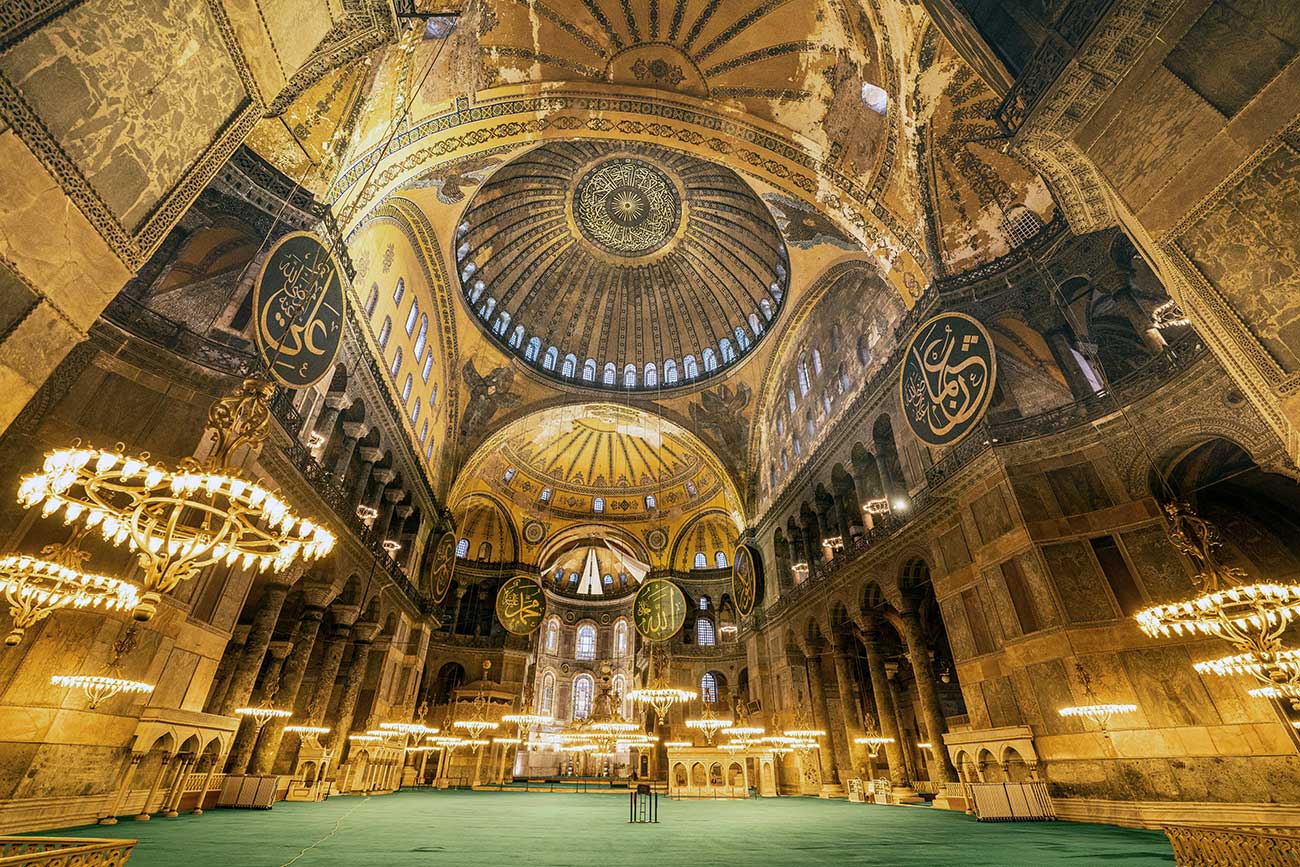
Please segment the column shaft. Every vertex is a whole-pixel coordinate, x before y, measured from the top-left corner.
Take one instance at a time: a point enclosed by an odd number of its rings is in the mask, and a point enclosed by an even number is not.
[[[924,639],[919,619],[915,612],[904,612],[902,616],[903,636],[907,645],[917,685],[922,715],[925,721],[929,741],[932,745],[933,766],[937,782],[949,782],[957,779],[949,760],[943,737],[946,732],[946,721],[943,715],[930,663],[928,647]]]
[[[898,787],[908,785],[898,740],[899,736],[888,679],[883,662],[873,636],[867,634],[864,644],[866,650],[868,667],[876,709],[876,717],[881,737],[894,738],[893,742],[885,744],[885,753],[889,764],[891,784]]]

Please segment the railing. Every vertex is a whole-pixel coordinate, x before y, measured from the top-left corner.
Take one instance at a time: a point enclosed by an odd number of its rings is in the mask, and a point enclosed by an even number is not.
[[[1074,0],[1059,14],[1056,25],[1037,48],[996,110],[994,117],[1006,134],[1014,134],[1066,66],[1112,4],[1114,0]]]
[[[65,867],[70,864],[79,867],[119,867],[126,864],[136,845],[137,840],[41,837],[6,837],[0,837],[0,865],[11,865],[15,867],[38,867],[45,864],[54,867]]]
[[[195,331],[183,323],[170,319],[140,303],[136,298],[120,293],[113,298],[103,313],[104,318],[132,334],[209,368],[241,378],[251,375],[258,368],[255,353],[213,339]]]
[[[1191,827],[1170,825],[1163,828],[1173,849],[1177,867],[1236,867],[1241,864],[1256,867],[1294,867],[1300,863],[1300,831],[1288,828]]]
[[[273,416],[289,436],[290,443],[283,449],[300,474],[335,513],[338,519],[371,553],[397,586],[423,611],[427,613],[433,610],[434,604],[431,598],[416,588],[399,565],[382,546],[383,540],[357,515],[347,492],[299,440],[298,436],[304,425],[304,420],[292,403],[292,398],[288,390],[278,389],[271,406]]]

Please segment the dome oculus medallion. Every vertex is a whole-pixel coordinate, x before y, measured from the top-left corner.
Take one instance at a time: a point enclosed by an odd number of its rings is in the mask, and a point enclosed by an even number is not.
[[[700,158],[648,144],[587,141],[550,142],[520,154],[497,170],[475,193],[456,232],[455,257],[464,301],[497,344],[549,378],[592,389],[653,391],[692,385],[731,368],[754,350],[781,311],[789,280],[789,259],[781,234],[766,205],[735,171]]]

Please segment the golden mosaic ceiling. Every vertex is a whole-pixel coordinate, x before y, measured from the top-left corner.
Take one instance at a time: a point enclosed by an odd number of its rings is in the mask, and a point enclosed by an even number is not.
[[[701,381],[737,363],[757,345],[780,310],[789,285],[789,261],[784,242],[767,207],[734,171],[696,157],[650,145],[570,141],[545,144],[522,154],[497,170],[475,195],[457,231],[456,256],[463,297],[498,344],[551,378],[594,388],[654,390]]]

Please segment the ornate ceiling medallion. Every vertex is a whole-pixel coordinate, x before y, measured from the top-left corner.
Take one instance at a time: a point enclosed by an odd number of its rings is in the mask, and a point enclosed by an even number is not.
[[[585,238],[606,252],[630,257],[647,255],[663,248],[673,237],[681,221],[682,204],[675,185],[662,171],[647,161],[631,157],[618,156],[601,162],[586,173],[575,186],[572,205],[575,220]]]

